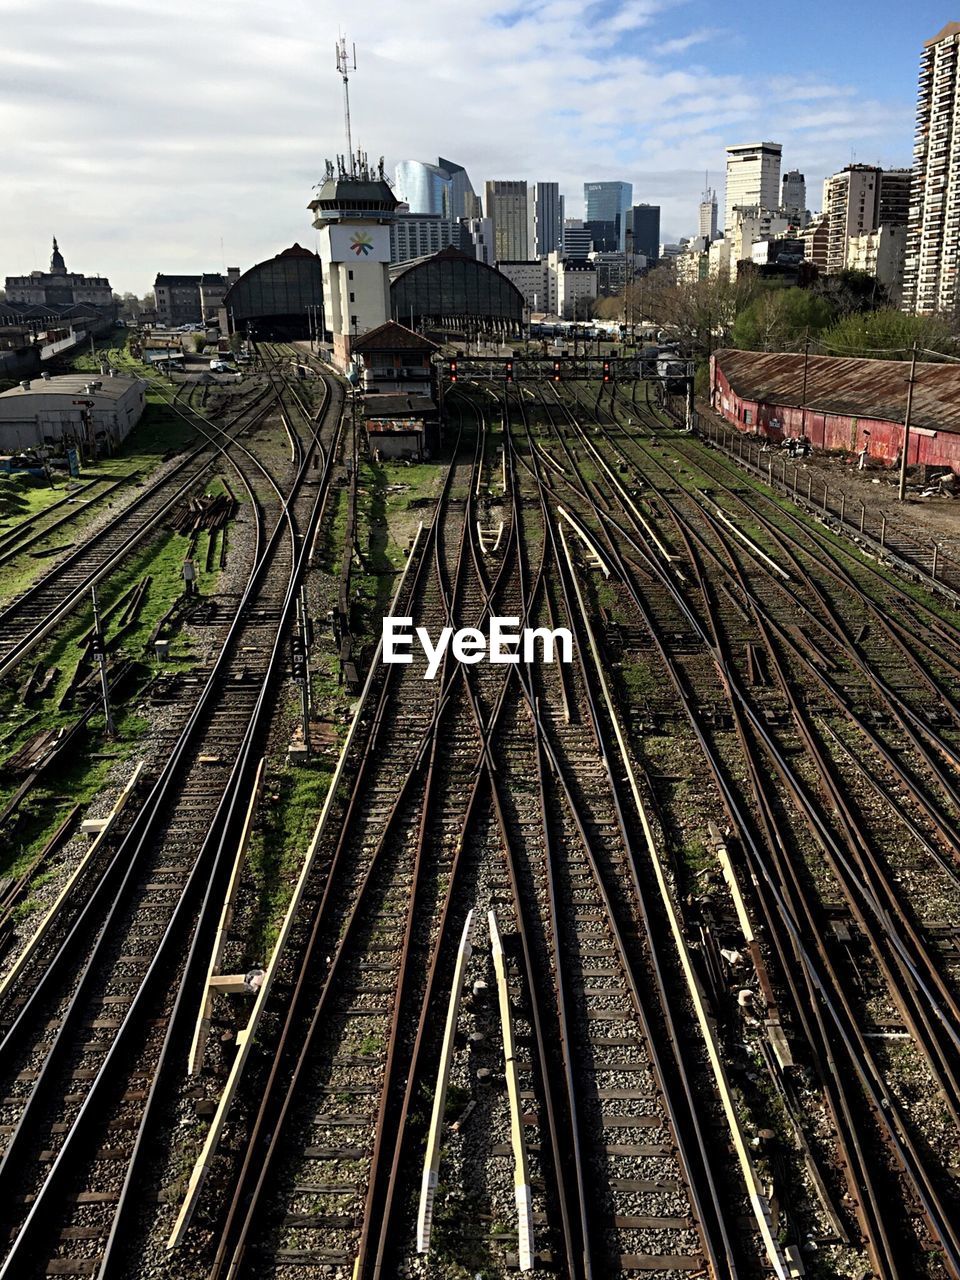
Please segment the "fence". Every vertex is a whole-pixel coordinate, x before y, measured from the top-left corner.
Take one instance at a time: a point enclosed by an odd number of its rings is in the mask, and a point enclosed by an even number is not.
[[[774,489],[788,496],[799,506],[914,579],[920,581],[946,598],[956,607],[960,607],[960,563],[946,555],[942,545],[934,540],[921,541],[905,532],[901,524],[891,519],[882,511],[872,510],[859,499],[852,498],[838,486],[830,488],[829,479],[802,465],[802,460],[788,457],[787,453],[729,426],[718,416],[694,410],[694,432]],[[667,397],[666,409],[679,425],[685,421],[685,405],[680,397]]]

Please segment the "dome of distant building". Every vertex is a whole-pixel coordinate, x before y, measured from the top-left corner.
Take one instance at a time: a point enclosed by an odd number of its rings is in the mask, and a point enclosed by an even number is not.
[[[68,271],[57,240],[53,237],[49,272],[35,270],[28,275],[5,277],[6,303],[23,306],[42,306],[60,308],[83,304],[91,305],[115,315],[115,304],[109,280],[103,277],[88,277],[82,274]]]

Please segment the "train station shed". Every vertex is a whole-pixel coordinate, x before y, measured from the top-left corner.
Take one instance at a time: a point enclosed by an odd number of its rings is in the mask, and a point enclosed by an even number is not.
[[[815,449],[854,454],[866,450],[866,456],[890,466],[899,462],[903,441],[910,361],[898,361],[723,349],[711,356],[710,396],[712,408],[736,428],[778,441],[805,435]],[[960,472],[960,367],[954,364],[917,362],[908,445],[907,464]]]
[[[119,376],[96,377],[90,374],[72,374],[62,376],[25,379],[20,385],[0,394],[0,452],[5,454],[75,442],[90,448],[96,440],[98,448],[114,448],[127,436],[144,412],[146,383],[142,379]]]
[[[411,327],[462,328],[479,327],[501,335],[520,334],[523,324],[524,298],[519,289],[500,271],[451,246],[431,256],[391,267],[390,304],[394,319]]]
[[[218,313],[221,333],[246,333],[250,329],[257,337],[290,340],[307,338],[312,330],[315,316],[322,314],[323,298],[321,263],[317,254],[295,243],[269,260],[256,264],[241,275],[226,292]]]

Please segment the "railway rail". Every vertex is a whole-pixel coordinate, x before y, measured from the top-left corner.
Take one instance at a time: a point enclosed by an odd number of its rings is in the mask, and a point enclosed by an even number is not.
[[[326,440],[322,446],[308,414],[306,439],[296,430],[298,459],[292,479],[279,484],[250,453],[245,461],[260,474],[261,488],[248,490],[260,530],[252,571],[219,655],[167,763],[127,833],[52,946],[37,949],[8,978],[6,1030],[0,1046],[0,1069],[8,1078],[6,1109],[12,1122],[0,1168],[0,1184],[8,1187],[14,1237],[0,1274],[107,1274],[116,1264],[117,1237],[113,1227],[136,1194],[136,1173],[144,1152],[143,1140],[167,1082],[169,1046],[180,1027],[181,993],[197,982],[196,964],[220,903],[215,900],[254,758],[274,712],[272,692],[285,660],[285,638],[305,561],[304,546],[322,512],[327,486],[312,483],[312,455],[321,456],[327,475],[339,428],[339,391],[328,389]]]
[[[743,620],[749,617],[780,688],[789,688],[791,676],[781,664],[779,654],[791,648],[791,628],[775,620],[784,614],[774,606],[772,594],[790,591],[783,578],[799,579],[817,600],[824,617],[839,631],[838,655],[857,646],[837,614],[791,556],[789,575],[773,573],[771,551],[783,565],[784,537],[780,526],[770,552],[761,550],[751,539],[734,539],[724,523],[711,519],[696,484],[676,486],[683,469],[665,463],[660,455],[682,451],[691,464],[703,467],[693,449],[678,438],[668,437],[648,419],[644,425],[645,441],[627,440],[618,427],[611,443],[617,474],[629,475],[631,486],[642,476],[642,505],[661,528],[660,537],[683,549],[683,567],[655,552],[649,541],[649,530],[636,522],[632,536],[648,542],[643,551],[647,579],[652,572],[671,593],[719,671],[737,729],[741,752],[750,764],[753,798],[761,817],[759,841],[728,780],[732,769],[718,752],[717,737],[698,708],[684,667],[691,662],[671,653],[660,628],[659,653],[682,697],[725,803],[731,826],[750,855],[750,875],[762,884],[771,884],[775,873],[780,878],[780,898],[776,889],[766,917],[772,938],[780,938],[787,926],[782,946],[783,978],[789,986],[798,959],[812,986],[805,1000],[799,999],[797,1019],[806,1020],[807,1040],[816,1053],[822,1045],[832,1061],[838,1036],[850,1060],[849,1072],[867,1093],[873,1122],[878,1120],[930,1232],[929,1240],[942,1250],[948,1274],[955,1274],[956,1259],[949,1189],[917,1138],[902,1101],[892,1095],[874,1051],[862,1037],[863,1010],[857,1008],[843,964],[822,942],[830,924],[811,912],[813,890],[784,862],[773,872],[784,839],[805,843],[803,830],[792,832],[790,814],[771,802],[762,781],[770,765],[808,823],[807,844],[812,836],[843,884],[845,867],[859,867],[847,885],[851,912],[879,955],[886,945],[895,951],[896,961],[885,969],[887,987],[916,1042],[946,1106],[951,1109],[955,1093],[950,1064],[953,1054],[951,1019],[951,979],[931,958],[937,950],[929,937],[921,941],[911,925],[908,903],[898,897],[888,868],[875,855],[876,834],[864,829],[864,813],[854,814],[831,780],[834,774],[796,702],[789,713],[822,786],[833,787],[828,800],[841,817],[839,833],[832,832],[833,820],[825,822],[789,754],[797,748],[776,740],[783,737],[770,705],[757,709],[758,695],[748,693],[744,677],[728,655],[742,652]],[[877,1169],[867,1167],[871,1144],[861,1102],[841,1079],[835,1101],[842,1115],[835,1117],[836,1134],[848,1133],[845,1167],[861,1169],[861,1180],[850,1183],[850,1199],[857,1204],[869,1253],[880,1274],[898,1275],[904,1261],[888,1232],[879,1207],[884,1195],[873,1190],[861,1199],[854,1187],[873,1187]],[[601,426],[586,428],[580,420],[583,407],[570,421],[575,439],[594,457],[597,452],[593,431],[607,434]],[[802,652],[807,677],[823,667],[824,647],[793,644],[794,653]],[[727,573],[735,588],[728,596],[737,607],[717,610],[716,572]],[[821,1017],[813,991],[834,993],[828,1005],[830,1026],[812,1030],[810,1020]],[[631,595],[648,628],[657,635],[657,625],[643,601],[635,577]],[[898,709],[898,695],[874,679],[871,692],[882,693],[888,713]],[[758,502],[730,492],[746,510],[737,519],[756,521]],[[887,927],[886,941],[877,938],[871,913]],[[750,579],[763,578],[764,586],[745,583],[743,562],[750,561]],[[683,590],[682,577],[692,571],[698,591]],[[866,885],[875,905],[860,910]],[[616,528],[608,513],[595,508],[594,516]],[[942,849],[936,864],[942,871],[951,853]],[[771,618],[776,629],[776,645],[764,627]],[[926,771],[942,782],[938,763]],[[662,528],[665,512],[673,526],[669,534]],[[570,479],[578,468],[568,453]],[[634,571],[624,568],[622,579],[630,583]],[[580,482],[581,496],[588,496],[589,483]],[[706,608],[704,626],[694,614]],[[616,534],[629,540],[631,535],[620,526]],[[649,581],[644,582],[642,595],[649,599]],[[846,688],[839,705],[850,704]],[[614,561],[621,555],[608,541]],[[841,852],[836,840],[846,841],[848,848]],[[753,556],[743,553],[744,545],[752,545]],[[861,675],[871,665],[861,658]],[[651,467],[664,478],[652,480]],[[885,759],[893,758],[888,744]]]

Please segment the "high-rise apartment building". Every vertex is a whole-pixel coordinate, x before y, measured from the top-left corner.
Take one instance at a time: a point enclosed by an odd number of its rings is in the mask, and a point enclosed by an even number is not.
[[[724,234],[729,234],[733,229],[736,221],[733,211],[737,206],[758,206],[772,211],[780,206],[780,176],[782,145],[773,141],[727,146]]]
[[[605,222],[617,224],[619,239],[618,248],[623,249],[625,240],[626,222],[625,217],[632,204],[632,184],[618,181],[584,183],[584,222]]]
[[[960,139],[958,102],[960,45],[960,22],[950,22],[933,38],[925,42],[921,56],[915,136],[913,182],[904,270],[903,308],[926,314],[938,311],[954,311],[958,301],[958,260],[960,256]]]
[[[913,177],[913,169],[888,169],[881,172],[878,220],[878,226],[897,227],[906,227],[909,222],[909,214]]]
[[[530,246],[534,257],[543,258],[562,247],[564,216],[564,198],[559,191],[559,184],[554,182],[536,182],[534,190],[534,198],[532,204],[532,242]]]
[[[698,237],[707,239],[709,241],[716,239],[718,231],[718,209],[715,189],[706,188],[703,192],[699,206]]]
[[[781,201],[781,207],[786,217],[795,225],[805,225],[806,205],[805,175],[797,170],[792,170],[783,175]]]
[[[849,241],[875,231],[880,227],[902,227],[908,223],[912,170],[883,170],[876,166],[851,165],[824,181],[823,211],[828,220],[827,273],[835,273],[851,266]],[[859,253],[858,262],[864,261]]]
[[[528,228],[527,185],[526,181],[486,181],[485,186],[485,215],[492,220],[497,261],[508,260],[515,261],[528,259]]]
[[[830,275],[845,269],[848,238],[876,229],[878,220],[881,170],[875,166],[854,164],[845,167],[842,171],[825,179],[823,191],[823,212],[827,216],[829,232],[826,267]]]

